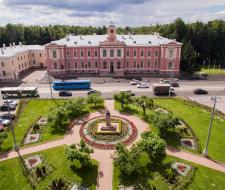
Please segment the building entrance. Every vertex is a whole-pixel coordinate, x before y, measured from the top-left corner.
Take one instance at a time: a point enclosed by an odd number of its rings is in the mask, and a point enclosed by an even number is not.
[[[112,60],[110,63],[110,73],[114,73],[114,62]]]

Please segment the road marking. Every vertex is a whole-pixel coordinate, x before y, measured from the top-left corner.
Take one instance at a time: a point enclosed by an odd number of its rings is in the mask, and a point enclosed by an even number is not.
[[[207,96],[203,95],[201,96],[190,96],[189,99],[196,102],[201,103],[212,103],[214,102],[210,99],[215,96]],[[225,96],[216,96],[217,98],[217,102],[225,102]]]

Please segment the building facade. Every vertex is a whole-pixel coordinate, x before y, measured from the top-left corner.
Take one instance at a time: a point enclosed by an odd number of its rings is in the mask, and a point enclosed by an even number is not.
[[[44,46],[36,45],[22,45],[22,43],[21,42],[18,46],[14,43],[7,47],[6,47],[4,43],[3,46],[0,50],[0,80],[19,80],[22,75],[27,71],[32,68],[39,67],[45,67],[46,65],[46,55]]]
[[[156,33],[153,35],[116,35],[116,28],[113,24],[108,27],[107,35],[93,35],[77,36],[69,35],[62,39],[57,41],[53,41],[45,46],[47,54],[47,69],[51,75],[62,77],[63,76],[70,77],[82,75],[97,76],[123,76],[130,75],[153,76],[179,75],[180,67],[180,57],[182,44],[172,40],[163,37]]]

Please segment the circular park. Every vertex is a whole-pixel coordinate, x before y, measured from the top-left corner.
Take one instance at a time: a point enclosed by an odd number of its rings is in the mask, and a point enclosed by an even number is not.
[[[109,111],[107,111],[105,116],[99,116],[91,118],[82,125],[80,129],[80,135],[87,144],[93,147],[100,149],[115,149],[116,144],[120,142],[127,146],[128,145],[129,145],[136,139],[138,131],[134,123],[125,118],[118,116],[111,116]]]

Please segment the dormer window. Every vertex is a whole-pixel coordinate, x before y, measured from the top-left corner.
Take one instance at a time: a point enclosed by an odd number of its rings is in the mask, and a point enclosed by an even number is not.
[[[91,44],[91,41],[88,41],[88,44]]]

